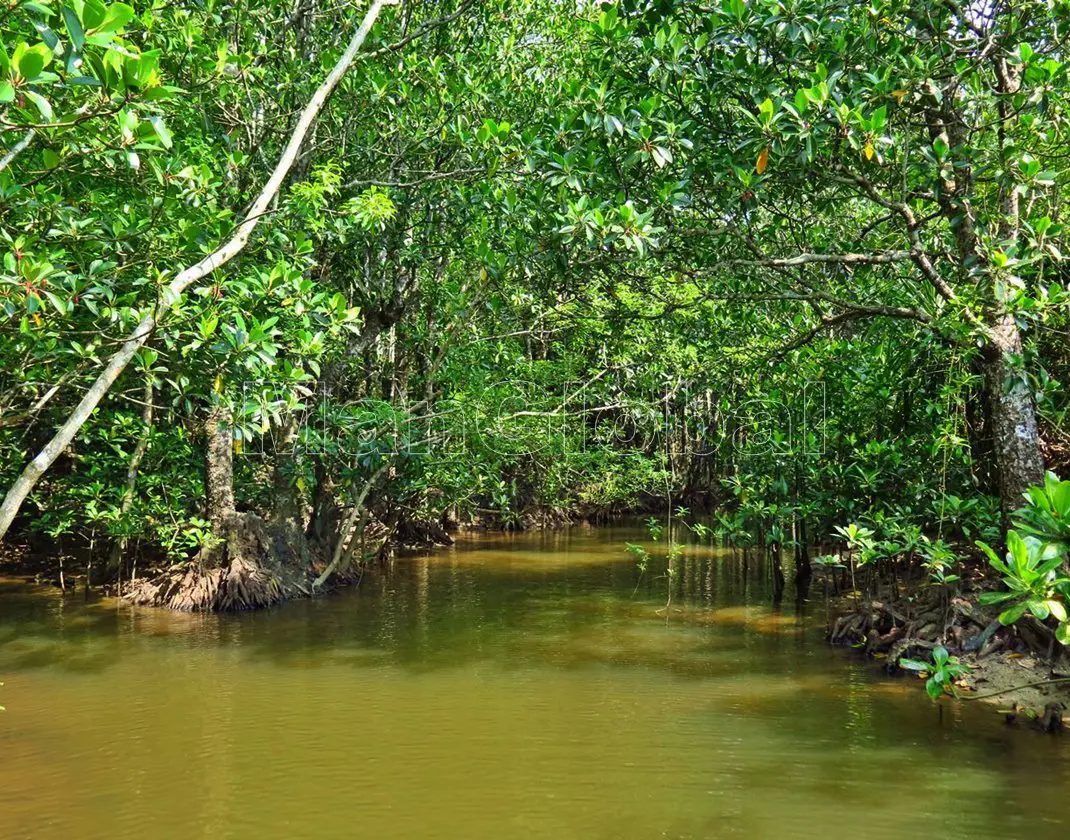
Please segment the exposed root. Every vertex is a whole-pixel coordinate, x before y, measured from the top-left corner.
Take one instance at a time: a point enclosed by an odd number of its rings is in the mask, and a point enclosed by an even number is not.
[[[295,545],[293,531],[266,522],[253,514],[236,514],[228,525],[223,546],[208,552],[182,568],[168,570],[154,577],[132,581],[128,586],[124,599],[138,605],[164,607],[181,611],[234,611],[258,609],[273,605],[300,592],[302,583],[307,582],[308,570],[302,560],[303,546]]]
[[[971,668],[959,684],[962,699],[997,700],[1004,705],[1014,704],[1007,721],[1023,720],[1048,732],[1062,729],[1066,679],[1055,677],[1055,667],[1065,651],[1054,643],[1051,628],[1029,617],[1008,628],[968,596],[950,598],[940,589],[933,587],[921,589],[891,605],[877,600],[851,598],[840,602],[841,613],[830,623],[829,642],[863,649],[868,655],[885,660],[885,669],[897,673],[901,658],[928,660],[934,647],[941,644]],[[1022,681],[1025,674],[1039,677],[1046,672],[1048,678]]]
[[[366,563],[383,557],[396,530],[372,518],[348,536],[335,563],[327,563],[329,546],[316,539],[309,540],[303,533],[284,524],[264,520],[252,513],[238,513],[226,524],[222,544],[206,551],[189,563],[125,585],[124,600],[137,605],[159,607],[189,612],[217,612],[262,609],[291,598],[312,596],[329,579],[332,584],[343,585],[359,581]],[[426,544],[445,543],[451,539],[440,529],[425,529]]]
[[[226,569],[202,569],[196,563],[184,570],[166,572],[155,577],[136,580],[129,585],[123,599],[138,605],[163,607],[180,611],[238,611],[264,608],[276,604],[292,595],[281,579],[263,567],[243,558],[237,558]]]
[[[232,562],[223,583],[219,588],[215,609],[223,611],[255,609],[273,605],[284,598],[281,580],[261,566],[243,558],[238,558]]]
[[[402,519],[397,524],[395,531],[395,541],[399,546],[424,548],[439,545],[452,545],[454,541],[440,522],[433,520],[416,520]]]

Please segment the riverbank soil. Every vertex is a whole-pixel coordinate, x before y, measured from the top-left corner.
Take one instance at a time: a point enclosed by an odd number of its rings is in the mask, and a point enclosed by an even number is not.
[[[833,644],[853,646],[884,665],[889,674],[901,672],[900,662],[902,658],[930,661],[934,647],[941,645],[969,669],[953,686],[959,699],[985,701],[1004,713],[1009,723],[1039,727],[1047,731],[1062,731],[1064,714],[1070,703],[1070,659],[1065,648],[1056,642],[1052,630],[1028,614],[1014,626],[1001,626],[997,609],[979,606],[978,593],[950,594],[943,586],[920,586],[897,593],[883,593],[879,600],[856,592],[833,600],[828,639]]]

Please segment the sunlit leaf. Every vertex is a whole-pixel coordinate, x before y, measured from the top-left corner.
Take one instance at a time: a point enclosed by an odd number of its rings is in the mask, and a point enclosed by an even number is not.
[[[760,175],[766,171],[769,159],[769,147],[767,146],[762,148],[757,158],[755,166],[756,172]]]

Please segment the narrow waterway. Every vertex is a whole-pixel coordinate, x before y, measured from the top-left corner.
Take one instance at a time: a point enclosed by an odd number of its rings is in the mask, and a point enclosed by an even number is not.
[[[1066,838],[1070,741],[1006,728],[991,710],[965,704],[930,704],[917,682],[881,679],[874,665],[823,645],[824,607],[819,584],[801,615],[788,590],[782,607],[774,609],[768,568],[726,550],[692,547],[681,560],[669,609],[663,559],[641,576],[623,545],[644,539],[637,529],[578,529],[513,537],[475,535],[433,555],[399,559],[355,590],[254,615],[206,616],[132,610],[7,584],[0,591],[0,765],[0,838],[7,840],[332,840],[336,838],[494,838],[850,838]]]

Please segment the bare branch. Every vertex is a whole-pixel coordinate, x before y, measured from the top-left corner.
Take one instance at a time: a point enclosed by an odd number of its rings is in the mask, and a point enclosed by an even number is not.
[[[410,189],[428,183],[445,180],[456,179],[460,180],[466,178],[486,174],[485,168],[470,168],[460,170],[432,173],[408,182],[370,179],[366,180],[353,180],[346,184],[345,188],[369,186],[391,187],[401,189]]]
[[[719,262],[718,266],[743,266],[784,268],[818,263],[825,264],[860,265],[883,264],[911,260],[915,254],[910,250],[898,250],[865,254],[859,253],[831,254],[805,253],[790,257],[779,258],[739,259],[724,260]]]
[[[6,169],[23,150],[27,147],[34,137],[36,133],[36,129],[32,128],[28,130],[0,160],[0,172]]]

